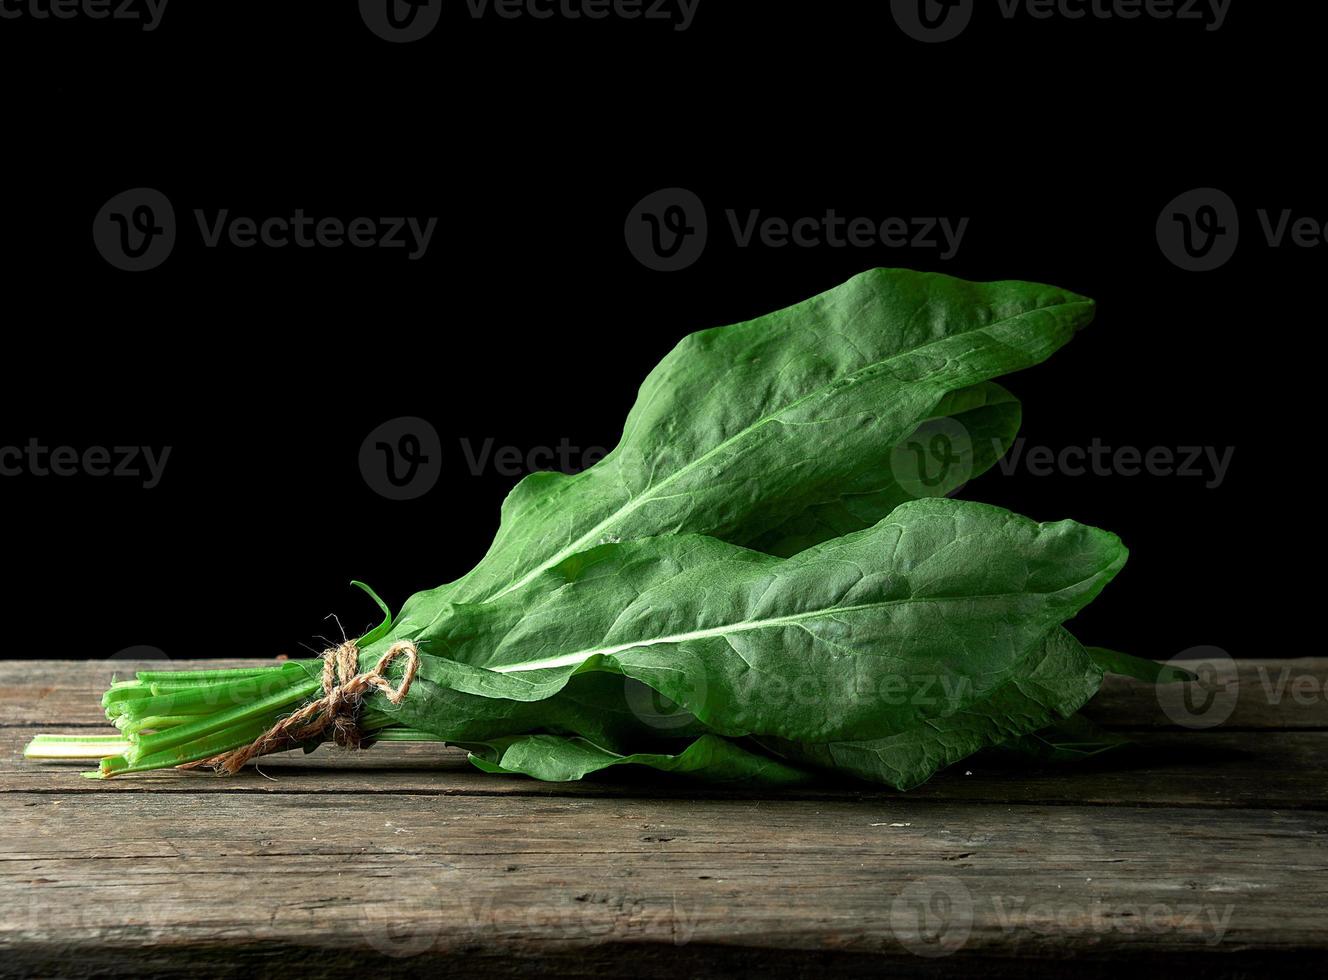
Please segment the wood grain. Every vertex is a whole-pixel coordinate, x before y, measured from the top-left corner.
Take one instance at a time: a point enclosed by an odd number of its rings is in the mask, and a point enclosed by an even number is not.
[[[575,783],[547,783],[522,777],[495,776],[474,770],[463,751],[434,744],[384,743],[354,754],[326,745],[310,755],[297,751],[267,757],[259,768],[225,779],[203,772],[153,772],[105,780],[83,780],[77,774],[91,766],[81,762],[35,765],[20,756],[30,730],[0,728],[0,794],[23,792],[79,793],[302,794],[392,794],[618,798],[641,797],[907,800],[920,805],[929,801],[1200,807],[1328,808],[1328,784],[1321,767],[1328,754],[1328,732],[1269,732],[1253,740],[1248,733],[1143,731],[1129,733],[1138,743],[1131,749],[1089,763],[1035,767],[1009,760],[979,756],[944,772],[906,795],[871,785],[834,781],[773,791],[727,789],[641,771],[619,770],[602,777]]]
[[[1140,743],[1134,752],[1087,767],[1014,769],[975,759],[907,795],[832,784],[776,794],[738,794],[642,776],[564,785],[488,776],[471,769],[459,752],[436,746],[381,745],[351,758],[325,751],[276,757],[234,781],[174,772],[99,783],[78,778],[79,766],[30,764],[18,755],[33,731],[101,722],[94,704],[115,665],[11,665],[0,731],[0,803],[8,832],[0,842],[0,975],[180,975],[341,977],[364,971],[393,976],[443,969],[487,976],[666,977],[713,975],[844,976],[1063,975],[1107,978],[1323,971],[1328,963],[1328,799],[1323,778],[1328,731],[1313,700],[1246,696],[1247,677],[1263,688],[1257,665],[1239,664],[1242,695],[1224,722],[1207,731],[1177,724],[1145,686],[1114,681],[1098,708]],[[1265,676],[1276,679],[1276,663],[1323,681],[1328,661],[1265,662]]]
[[[433,959],[535,958],[567,949],[614,947],[625,966],[645,947],[666,950],[690,946],[814,954],[829,966],[856,955],[910,961],[949,936],[948,968],[961,969],[965,956],[1056,960],[1073,944],[1098,957],[1148,949],[1208,960],[1227,948],[1321,957],[1328,888],[1328,817],[1318,812],[1189,810],[1182,819],[1162,808],[911,805],[900,801],[722,801],[321,795],[199,798],[148,794],[16,795],[6,798],[13,833],[0,844],[0,901],[7,910],[2,943],[30,964],[57,943],[70,971],[101,969],[105,958],[143,947],[219,950],[231,943],[266,947],[278,962],[325,947],[341,963],[401,953]],[[931,917],[929,935],[917,928],[918,907]]]

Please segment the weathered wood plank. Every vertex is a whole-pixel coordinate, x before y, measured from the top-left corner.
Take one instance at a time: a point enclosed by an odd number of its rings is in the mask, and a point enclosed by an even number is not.
[[[1083,713],[1108,727],[1206,730],[1214,728],[1245,729],[1328,729],[1328,658],[1271,659],[1264,661],[1223,661],[1219,658],[1207,661],[1176,661],[1177,666],[1188,666],[1201,675],[1201,683],[1153,686],[1128,678],[1108,675],[1100,691]]]
[[[1155,728],[1328,729],[1328,657],[1235,662],[1231,669],[1203,670],[1216,694],[1210,698],[1184,684],[1156,688],[1128,678],[1110,676],[1086,713],[1105,725],[1124,728]],[[67,728],[106,724],[99,698],[114,677],[127,678],[140,669],[186,669],[271,665],[275,661],[237,660],[229,661],[192,661],[0,662],[7,680],[0,690],[0,725],[57,725]]]
[[[1328,758],[1328,732],[1137,732],[1138,745],[1125,753],[1088,763],[1040,767],[983,757],[967,760],[906,795],[863,784],[828,781],[823,785],[771,791],[713,788],[682,779],[661,779],[657,774],[616,770],[606,778],[562,785],[481,773],[467,763],[464,752],[434,744],[379,744],[364,752],[348,753],[326,746],[309,756],[297,751],[267,758],[258,773],[251,770],[229,779],[202,773],[156,772],[103,781],[83,780],[77,775],[87,764],[31,762],[20,757],[29,729],[0,729],[0,794],[30,792],[79,793],[316,794],[408,793],[413,794],[620,798],[648,796],[727,798],[906,800],[911,804],[938,801],[985,803],[1102,804],[1202,807],[1328,808],[1328,783],[1323,774]]]
[[[1089,766],[1023,771],[978,759],[907,795],[834,785],[763,797],[641,777],[558,785],[478,774],[452,749],[384,744],[358,756],[289,754],[263,763],[275,782],[253,772],[231,781],[174,772],[100,783],[79,779],[77,766],[38,766],[17,755],[34,729],[104,724],[95,703],[114,670],[124,676],[133,663],[11,665],[0,708],[0,795],[9,833],[0,844],[0,975],[84,973],[168,975],[194,969],[239,976],[288,970],[313,978],[369,969],[391,975],[443,967],[509,977],[535,969],[558,976],[669,976],[760,971],[774,975],[946,975],[962,970],[1014,976],[1072,968],[1081,977],[1312,969],[1328,967],[1328,929],[1320,911],[1328,894],[1328,822],[1322,776],[1327,737],[1322,693],[1328,660],[1240,664],[1240,694],[1220,726],[1187,732],[1147,686],[1113,678],[1098,705],[1108,722],[1145,729],[1138,753]]]
[[[1170,810],[1109,807],[976,806],[940,802],[905,809],[890,801],[760,801],[378,796],[189,796],[109,793],[6,797],[7,833],[0,841],[0,943],[5,973],[171,973],[190,963],[224,964],[223,953],[241,947],[243,967],[327,977],[396,960],[394,973],[444,967],[510,974],[533,960],[553,975],[673,976],[750,967],[787,977],[833,970],[949,974],[994,964],[1026,975],[1072,958],[1079,973],[1102,975],[1107,960],[1147,974],[1180,962],[1200,974],[1248,961],[1307,970],[1327,964],[1324,914],[1328,893],[1328,816],[1313,811]]]

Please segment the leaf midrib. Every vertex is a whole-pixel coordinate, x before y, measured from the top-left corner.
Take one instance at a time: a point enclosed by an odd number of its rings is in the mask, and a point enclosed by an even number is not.
[[[969,602],[1007,598],[1011,596],[1028,597],[1039,595],[1054,595],[1080,586],[1101,574],[1100,570],[1092,575],[1053,592],[1043,593],[1025,591],[975,595],[910,597],[844,606],[836,606],[766,619],[724,624],[706,629],[655,637],[650,637],[611,646],[593,648],[535,661],[527,661],[504,666],[485,668],[498,673],[515,673],[579,665],[593,656],[611,656],[633,649],[712,638],[744,632],[790,625],[839,615],[870,611],[907,603]]]
[[[656,498],[654,493],[681,477],[733,443],[775,420],[777,416],[818,395],[833,385],[842,385],[852,381],[867,372],[905,356],[911,355],[930,346],[948,341],[956,337],[991,329],[1029,315],[1055,308],[1088,305],[1083,300],[1037,307],[994,320],[975,329],[896,352],[888,357],[863,366],[843,378],[822,386],[764,416],[721,442],[613,512],[578,538],[516,580],[482,602],[494,601],[527,584],[543,572],[582,550],[613,523],[631,514],[645,503]]]

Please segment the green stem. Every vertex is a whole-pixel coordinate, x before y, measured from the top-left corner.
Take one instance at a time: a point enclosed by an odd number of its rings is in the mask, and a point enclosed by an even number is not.
[[[25,748],[23,754],[25,758],[44,760],[77,759],[98,759],[120,754],[129,748],[129,742],[119,735],[73,735],[37,734]]]
[[[191,715],[181,715],[177,716],[149,716],[135,720],[124,717],[117,718],[113,724],[126,736],[131,736],[150,731],[159,731],[191,723],[197,720],[197,716]]]
[[[379,741],[392,742],[445,742],[445,739],[427,732],[413,729],[398,727],[391,727],[378,730],[373,733],[373,738]]]
[[[270,727],[271,719],[263,718],[251,722],[246,725],[236,726],[216,732],[186,744],[173,746],[156,752],[146,754],[134,752],[108,759],[102,759],[97,775],[104,778],[126,774],[174,767],[210,758],[253,742]]]
[[[253,719],[265,717],[294,702],[314,697],[321,689],[321,680],[315,679],[302,682],[256,702],[202,717],[196,722],[154,734],[138,736],[136,750],[130,755],[135,759],[155,754],[161,751],[201,739]]]
[[[293,673],[277,672],[265,677],[257,676],[212,683],[197,687],[120,702],[115,714],[133,721],[147,716],[170,715],[215,715],[220,708],[251,704],[278,691],[288,689],[298,676]]]
[[[220,669],[189,671],[141,671],[136,674],[139,681],[147,683],[162,682],[186,682],[193,686],[197,686],[199,682],[214,681],[228,681],[250,677],[259,677],[281,671],[308,671],[312,665],[314,672],[321,671],[321,663],[317,661],[288,661],[288,662],[265,667]]]

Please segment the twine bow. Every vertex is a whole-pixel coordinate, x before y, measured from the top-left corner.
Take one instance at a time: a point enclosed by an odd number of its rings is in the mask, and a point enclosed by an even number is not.
[[[210,766],[220,774],[233,775],[254,758],[291,748],[322,736],[331,728],[334,743],[347,748],[360,748],[365,740],[358,721],[364,695],[372,689],[380,690],[392,704],[399,705],[404,699],[415,677],[419,664],[418,650],[410,641],[394,642],[370,671],[358,673],[358,649],[353,641],[348,641],[324,652],[322,678],[323,696],[278,722],[247,746],[201,761],[187,764],[179,768],[195,768]],[[399,685],[394,688],[383,672],[394,659],[403,654],[407,657],[406,667]]]

